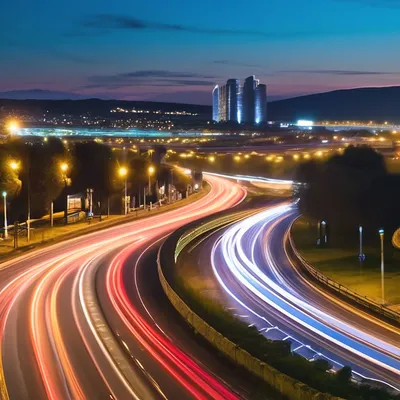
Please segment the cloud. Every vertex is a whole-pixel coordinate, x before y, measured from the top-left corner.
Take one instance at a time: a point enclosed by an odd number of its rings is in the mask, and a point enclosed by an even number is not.
[[[165,70],[140,70],[136,71],[105,76],[94,76],[88,79],[97,81],[100,80],[108,80],[123,79],[146,78],[200,78],[211,79],[216,77],[214,76],[205,76],[195,73],[189,72],[177,72]]]
[[[162,70],[140,70],[130,72],[111,75],[97,75],[88,77],[88,84],[79,88],[82,89],[101,89],[113,90],[130,87],[147,86],[145,87],[176,86],[213,86],[216,82],[209,79],[215,78],[214,76],[204,75],[189,72],[181,72]]]
[[[278,71],[281,73],[289,73],[312,74],[324,74],[331,75],[350,76],[354,76],[377,75],[396,75],[400,74],[399,72],[392,72],[372,71],[350,70],[288,70],[284,71]]]
[[[90,16],[83,20],[82,27],[92,32],[95,31],[98,33],[105,33],[111,30],[128,30],[132,31],[149,30],[158,30],[182,33],[211,34],[212,35],[242,35],[264,37],[269,37],[267,38],[286,36],[286,35],[277,34],[254,30],[227,29],[219,28],[206,28],[195,26],[191,26],[179,24],[173,24],[161,22],[146,21],[135,17],[111,14],[96,14],[98,15]],[[295,36],[297,33],[290,33],[289,36]],[[77,32],[74,34],[78,35],[81,33]]]

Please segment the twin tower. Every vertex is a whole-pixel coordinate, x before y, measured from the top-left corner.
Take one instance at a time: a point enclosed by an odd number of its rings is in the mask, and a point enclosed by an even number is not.
[[[213,90],[213,120],[217,122],[234,122],[255,125],[264,124],[267,120],[267,86],[263,84],[259,84],[259,80],[253,75],[245,79],[243,86],[240,86],[240,81],[237,79],[229,79],[225,85],[221,86],[216,85]]]

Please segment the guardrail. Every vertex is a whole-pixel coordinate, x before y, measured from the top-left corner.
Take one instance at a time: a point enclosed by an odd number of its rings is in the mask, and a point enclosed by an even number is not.
[[[346,297],[369,310],[397,323],[400,323],[400,314],[383,305],[376,302],[367,296],[363,296],[351,289],[329,278],[314,267],[305,259],[302,256],[296,248],[292,235],[292,228],[294,224],[300,216],[294,220],[289,228],[289,232],[288,239],[290,247],[289,250],[296,258],[296,260],[300,266],[307,274],[320,283],[328,287],[341,295]]]
[[[322,393],[280,372],[274,368],[258,359],[225,337],[195,313],[191,309],[174,290],[168,281],[171,277],[172,270],[176,263],[176,259],[183,249],[198,237],[208,232],[223,226],[230,222],[228,217],[220,217],[220,218],[202,223],[198,227],[198,222],[179,229],[169,236],[159,251],[157,260],[158,266],[158,273],[162,288],[172,305],[191,327],[219,351],[240,366],[263,380],[270,386],[289,399],[298,400],[341,400],[341,399],[326,393]]]

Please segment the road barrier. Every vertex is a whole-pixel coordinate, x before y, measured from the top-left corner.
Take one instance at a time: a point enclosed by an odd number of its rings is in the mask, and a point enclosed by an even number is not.
[[[185,247],[195,240],[209,231],[219,228],[229,223],[229,217],[222,217],[197,225],[192,223],[187,226],[177,230],[167,239],[159,251],[157,260],[158,266],[158,273],[161,284],[164,291],[171,303],[178,312],[194,330],[202,336],[218,350],[237,364],[263,380],[270,386],[289,399],[298,400],[339,400],[341,399],[326,393],[322,393],[284,374],[253,356],[222,335],[190,309],[189,307],[174,290],[168,281],[171,281],[175,266],[177,257]]]
[[[398,323],[400,323],[400,314],[394,311],[382,304],[376,302],[367,296],[363,296],[351,289],[327,277],[305,260],[296,248],[292,235],[292,228],[294,224],[300,216],[291,224],[289,228],[287,252],[292,256],[292,260],[308,275],[321,284],[329,288],[340,295],[345,297],[371,311],[391,321]]]

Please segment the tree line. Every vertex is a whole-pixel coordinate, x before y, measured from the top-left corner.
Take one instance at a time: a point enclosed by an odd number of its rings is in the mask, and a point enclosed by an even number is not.
[[[376,234],[380,228],[384,228],[389,237],[399,227],[400,219],[400,175],[388,174],[383,156],[368,147],[357,147],[349,146],[342,154],[336,155],[325,161],[318,161],[312,160],[302,164],[297,168],[295,180],[301,184],[298,185],[300,200],[299,206],[302,213],[319,221],[326,221],[330,231],[332,240],[341,241],[347,241],[349,236],[357,238],[354,234],[359,225],[363,226],[366,240],[376,240]]]
[[[157,180],[161,184],[168,183],[171,175],[168,167],[160,162],[167,151],[161,146],[154,149],[151,155],[145,151],[141,153],[128,150],[114,150],[107,145],[93,141],[81,142],[70,142],[66,144],[58,138],[49,137],[44,140],[25,142],[19,138],[12,138],[0,145],[0,192],[7,192],[8,213],[10,222],[17,220],[24,221],[27,217],[28,192],[31,206],[31,218],[39,218],[49,213],[50,205],[53,201],[55,211],[61,211],[65,204],[66,193],[72,194],[85,192],[89,188],[93,189],[93,203],[99,212],[106,212],[111,200],[111,206],[114,212],[120,212],[121,206],[121,198],[124,188],[124,181],[118,173],[118,169],[123,165],[128,171],[127,177],[128,195],[138,198],[143,189],[148,183],[148,176],[147,172],[150,165],[154,165],[155,173],[151,180],[153,186]],[[175,178],[176,189],[181,189],[182,183]],[[4,205],[0,202],[1,210]]]

